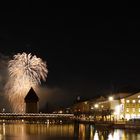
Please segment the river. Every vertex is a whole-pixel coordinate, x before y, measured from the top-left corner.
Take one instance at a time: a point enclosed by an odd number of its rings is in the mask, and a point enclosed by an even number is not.
[[[75,124],[76,125],[72,124],[26,124],[22,123],[18,124],[7,124],[4,123],[0,124],[0,140],[140,140],[140,130],[129,130],[113,129],[109,130],[99,129],[95,129],[93,125]]]

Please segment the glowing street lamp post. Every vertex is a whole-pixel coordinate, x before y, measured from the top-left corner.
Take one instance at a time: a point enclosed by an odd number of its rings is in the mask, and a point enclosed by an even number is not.
[[[97,104],[94,105],[95,111],[95,121],[97,118],[96,117],[98,113],[98,110],[97,110],[99,107],[99,105]]]
[[[114,100],[113,96],[109,96],[108,100],[111,102]],[[111,120],[111,114],[112,116],[111,112],[112,114],[111,109],[111,103],[110,106],[109,112],[110,118],[110,122]],[[113,120],[114,120],[114,119],[113,118]]]

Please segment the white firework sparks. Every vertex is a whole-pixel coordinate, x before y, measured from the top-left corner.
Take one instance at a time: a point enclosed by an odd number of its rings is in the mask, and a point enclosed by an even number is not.
[[[41,58],[38,58],[34,55],[33,57],[31,54],[21,53],[23,54],[18,53],[17,55],[14,55],[13,59],[9,61],[8,65],[9,79],[5,87],[7,96],[12,110],[14,112],[23,112],[24,110],[24,98],[31,87],[32,87],[36,88],[40,83],[41,85],[41,80],[45,81],[48,73],[47,66],[45,62],[43,62]]]

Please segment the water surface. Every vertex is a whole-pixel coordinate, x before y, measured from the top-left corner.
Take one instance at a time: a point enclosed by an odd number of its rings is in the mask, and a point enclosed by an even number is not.
[[[25,123],[19,124],[8,124],[2,123],[4,124],[0,124],[0,140],[140,140],[140,131],[132,130],[126,130],[116,129],[112,130],[102,129],[95,129],[93,125],[75,124],[76,125],[72,124],[23,124]]]

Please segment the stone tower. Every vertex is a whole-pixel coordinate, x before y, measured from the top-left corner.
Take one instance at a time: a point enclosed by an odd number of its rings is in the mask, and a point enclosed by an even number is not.
[[[31,88],[27,94],[24,100],[25,100],[26,106],[26,113],[38,113],[39,107],[38,108],[38,103],[39,99],[33,88],[31,86]]]

